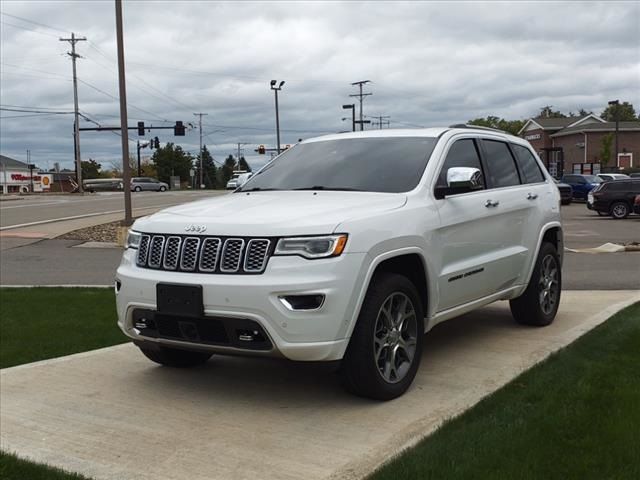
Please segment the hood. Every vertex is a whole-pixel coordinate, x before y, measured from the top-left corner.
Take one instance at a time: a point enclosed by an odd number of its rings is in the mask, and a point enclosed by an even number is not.
[[[327,191],[277,191],[269,192],[232,193],[168,208],[152,215],[138,220],[134,223],[133,230],[151,233],[186,234],[185,228],[190,225],[207,227],[203,235],[240,236],[272,236],[324,234],[333,233],[338,224],[351,219],[399,208],[405,204],[407,199],[406,194],[387,193]]]

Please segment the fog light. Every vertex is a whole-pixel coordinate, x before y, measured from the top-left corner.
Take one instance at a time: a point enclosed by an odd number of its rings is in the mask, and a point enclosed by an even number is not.
[[[324,304],[325,296],[321,294],[310,294],[308,295],[294,295],[280,296],[279,299],[285,307],[292,311],[317,310]]]

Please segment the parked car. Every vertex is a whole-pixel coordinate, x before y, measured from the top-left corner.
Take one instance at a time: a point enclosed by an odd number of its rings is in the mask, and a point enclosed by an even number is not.
[[[109,178],[107,179],[90,179],[83,181],[83,186],[84,190],[91,193],[101,191],[119,191],[124,189],[124,184],[122,178]]]
[[[163,192],[168,189],[168,184],[164,182],[160,182],[159,180],[149,177],[135,177],[131,179],[131,190],[136,192],[145,191],[158,191]]]
[[[640,172],[633,172],[635,173],[630,173],[629,176],[631,178],[640,178]]]
[[[227,182],[226,189],[234,190],[239,187],[243,185],[253,174],[251,172],[239,171],[233,173],[232,178]]]
[[[572,187],[573,193],[573,199],[586,200],[588,192],[604,181],[596,175],[570,174],[566,174],[561,178],[561,182],[568,184]]]
[[[571,204],[573,195],[573,191],[571,186],[565,183],[563,183],[558,180],[554,179],[554,181],[560,193],[561,199],[561,205],[567,205]]]
[[[640,195],[636,195],[633,206],[633,212],[640,215]]]
[[[339,373],[349,392],[383,401],[400,396],[409,388],[421,360],[425,333],[438,323],[499,300],[509,300],[515,321],[542,327],[554,321],[561,297],[563,238],[558,189],[527,141],[499,131],[469,127],[411,130],[380,130],[331,135],[303,141],[282,153],[233,193],[163,210],[158,214],[136,220],[129,233],[115,283],[119,326],[150,360],[169,367],[187,367],[205,363],[213,353],[277,356],[297,361],[341,361]]]
[[[625,179],[630,179],[629,175],[624,174],[608,173],[602,173],[597,175],[599,177],[604,181],[618,180]]]
[[[633,211],[633,207],[636,195],[640,194],[640,179],[631,179],[627,180],[618,180],[605,182],[588,194],[587,208],[598,212],[598,213],[611,215],[615,219],[620,219],[625,218]]]

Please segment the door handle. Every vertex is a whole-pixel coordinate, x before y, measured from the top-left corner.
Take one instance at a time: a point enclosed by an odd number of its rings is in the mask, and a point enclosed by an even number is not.
[[[527,198],[529,200],[534,200],[538,198],[538,195],[536,194],[528,193]]]
[[[485,204],[485,207],[489,208],[492,207],[496,207],[499,205],[499,201],[493,201],[489,199],[488,199]]]

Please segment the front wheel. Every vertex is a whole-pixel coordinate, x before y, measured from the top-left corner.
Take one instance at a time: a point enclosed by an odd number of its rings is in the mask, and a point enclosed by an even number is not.
[[[165,186],[161,186],[159,189],[160,192],[162,192],[166,191],[166,187]]]
[[[140,186],[136,186],[134,189],[135,192],[139,192],[141,191],[141,187]]]
[[[616,202],[610,207],[610,212],[611,216],[615,219],[624,219],[629,215],[630,211],[629,206],[624,202]]]
[[[545,326],[552,323],[556,315],[560,303],[562,281],[559,257],[556,249],[553,244],[545,242],[541,246],[532,275],[526,290],[521,296],[510,301],[510,306],[513,317],[518,323],[536,326]]]
[[[421,359],[424,330],[424,316],[421,302],[414,284],[404,276],[390,273],[381,273],[373,278],[364,300],[356,325],[340,369],[343,384],[348,391],[357,395],[379,400],[390,400],[403,394],[411,384],[416,374]]]
[[[186,368],[206,363],[213,354],[209,353],[171,348],[159,345],[155,347],[138,345],[142,353],[151,360],[159,364],[166,366],[180,368]]]

